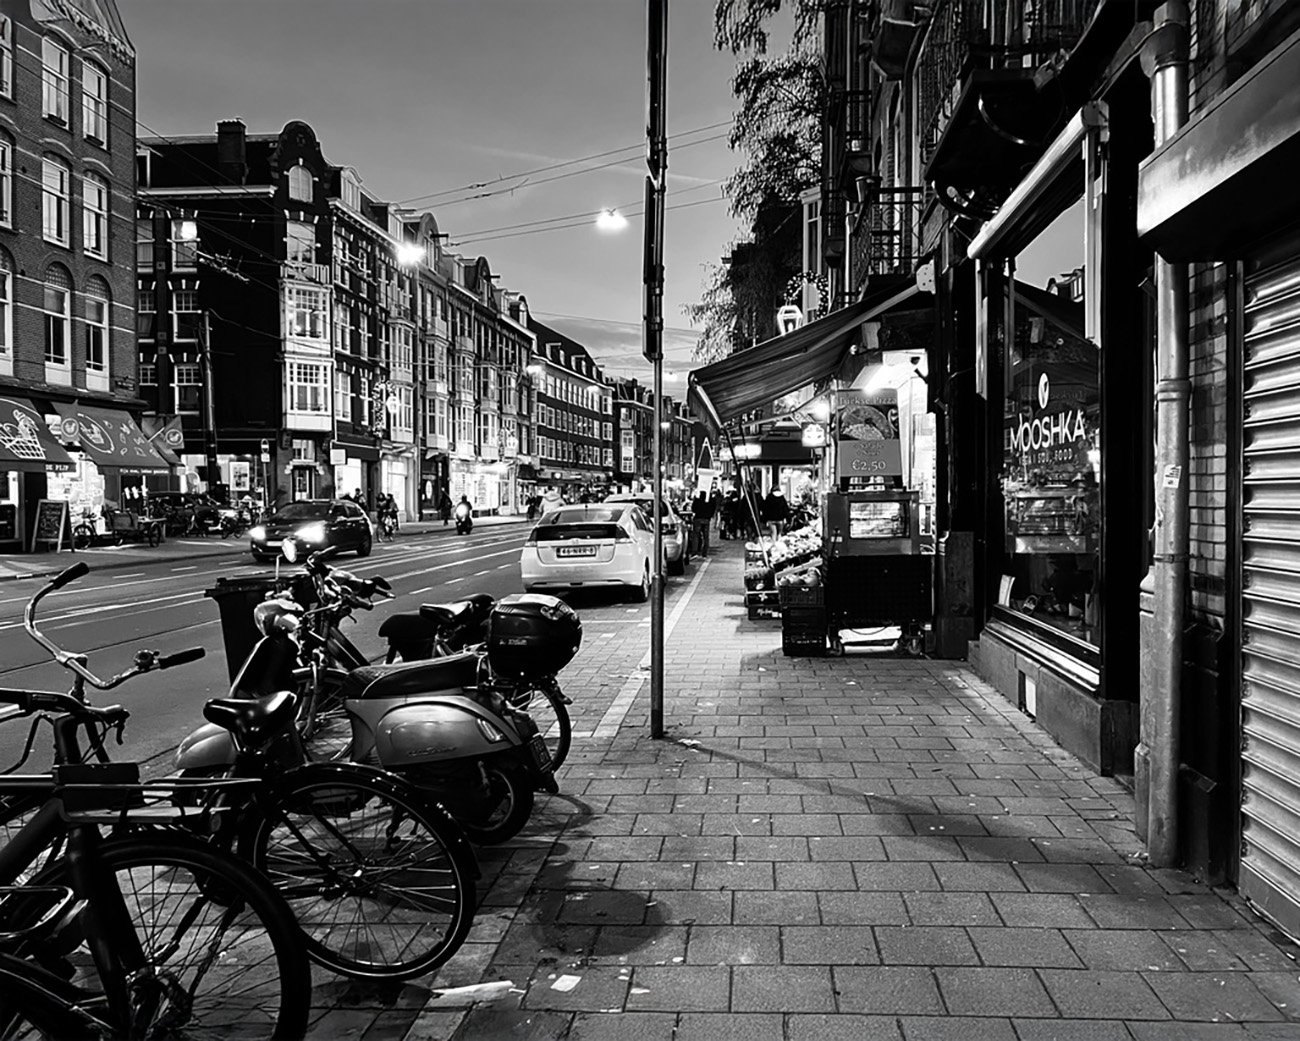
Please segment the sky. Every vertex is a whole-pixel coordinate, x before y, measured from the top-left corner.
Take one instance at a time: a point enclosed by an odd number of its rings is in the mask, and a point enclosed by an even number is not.
[[[137,55],[137,117],[141,136],[212,133],[219,119],[241,117],[251,132],[275,132],[293,118],[313,126],[329,162],[356,167],[371,194],[433,212],[459,253],[486,257],[505,288],[525,294],[536,316],[585,345],[610,373],[649,379],[650,367],[641,357],[641,288],[645,96],[645,0],[117,0]],[[699,299],[708,263],[718,263],[741,233],[720,190],[737,163],[724,138],[734,109],[728,83],[735,61],[712,48],[712,0],[675,0],[670,7],[668,94],[669,171],[665,237],[665,349],[669,394],[690,364],[695,339],[682,307]],[[630,209],[628,226],[620,232],[598,232],[591,218],[607,206]],[[610,152],[596,159],[547,171],[540,168]]]

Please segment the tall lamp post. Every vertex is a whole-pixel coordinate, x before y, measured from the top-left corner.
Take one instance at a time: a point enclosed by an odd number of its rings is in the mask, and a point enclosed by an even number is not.
[[[664,276],[663,263],[663,229],[667,163],[666,94],[668,0],[648,0],[647,41],[647,165],[649,173],[645,182],[643,284],[644,288],[643,353],[653,366],[654,421],[652,427],[654,557],[651,590],[651,634],[650,723],[652,738],[663,738],[664,596],[662,517],[663,485],[663,365],[662,344],[663,328],[662,305]]]

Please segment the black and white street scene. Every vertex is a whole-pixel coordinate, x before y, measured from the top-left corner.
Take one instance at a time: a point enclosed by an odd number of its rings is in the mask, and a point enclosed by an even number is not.
[[[1300,1],[1248,0],[0,0],[0,1041],[1300,1041]]]

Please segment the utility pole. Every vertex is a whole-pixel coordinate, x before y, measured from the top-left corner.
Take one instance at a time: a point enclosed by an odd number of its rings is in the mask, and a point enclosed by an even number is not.
[[[210,340],[210,313],[205,309],[200,334],[201,359],[203,374],[202,418],[206,461],[208,494],[212,494],[215,485],[221,483],[216,432],[214,380],[214,371]]]
[[[647,165],[649,172],[645,182],[643,286],[644,290],[643,353],[653,366],[653,396],[654,402],[652,436],[654,557],[651,587],[651,635],[650,724],[652,738],[663,738],[664,618],[663,525],[663,367],[662,344],[663,328],[662,305],[664,277],[663,260],[663,223],[667,163],[666,94],[668,0],[649,0],[647,30]]]
[[[171,237],[170,215],[161,207],[155,207],[152,212],[153,239],[154,309],[154,336],[156,381],[155,412],[161,424],[174,413],[172,389],[172,366],[170,352],[172,329],[171,262]]]

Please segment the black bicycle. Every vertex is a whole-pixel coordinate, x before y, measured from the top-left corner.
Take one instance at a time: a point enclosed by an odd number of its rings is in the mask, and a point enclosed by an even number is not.
[[[107,681],[88,671],[85,656],[58,650],[55,660],[76,674],[72,693],[0,689],[0,703],[15,707],[5,718],[35,717],[21,761],[0,779],[0,813],[18,829],[0,851],[0,885],[28,884],[0,904],[0,932],[15,938],[0,967],[5,987],[0,988],[0,1036],[151,1038],[157,1037],[294,1038],[306,1033],[312,983],[301,934],[286,901],[257,869],[216,846],[187,834],[186,810],[176,805],[176,781],[141,783],[137,764],[102,762],[107,734],[120,734],[129,714],[119,706],[97,708],[84,703],[85,683],[107,691],[136,675],[197,659],[202,650],[164,657],[153,651],[139,651],[131,668]],[[77,898],[76,910],[50,929],[31,932],[37,900],[22,899],[23,892],[46,893],[53,887],[69,889]],[[56,764],[48,774],[14,775],[28,757],[42,723],[52,728]],[[42,593],[59,588],[88,570],[82,563],[59,575]],[[31,632],[35,599],[28,605],[24,621]]]
[[[453,818],[404,779],[369,766],[346,763],[308,763],[295,729],[296,697],[289,693],[257,698],[237,687],[230,698],[210,700],[203,711],[211,726],[196,733],[199,741],[213,741],[213,729],[227,732],[232,755],[208,770],[192,770],[145,788],[190,813],[181,823],[260,869],[291,905],[308,954],[327,969],[359,978],[397,980],[424,974],[444,963],[461,946],[472,924],[478,867],[471,847]],[[84,669],[84,658],[59,649],[36,625],[36,610],[43,596],[89,571],[79,563],[34,595],[23,618],[29,635],[77,673],[73,695],[86,711],[84,684],[103,685]],[[113,770],[102,738],[93,734],[89,749],[101,773]],[[57,764],[84,763],[79,749],[56,744]],[[163,668],[203,656],[201,649],[159,660]],[[16,805],[0,811],[0,825],[30,808]],[[136,661],[148,671],[151,652],[141,652]],[[38,723],[33,726],[22,761],[29,755]]]

